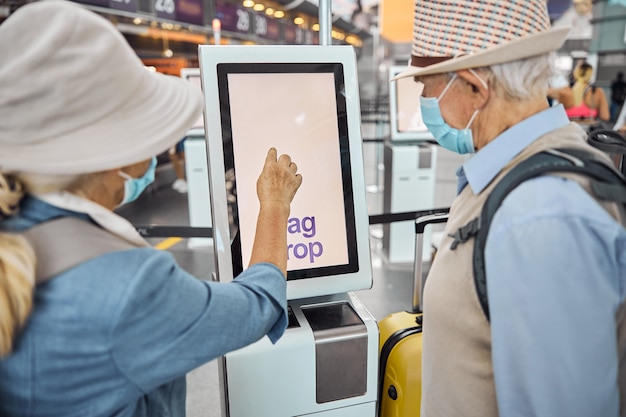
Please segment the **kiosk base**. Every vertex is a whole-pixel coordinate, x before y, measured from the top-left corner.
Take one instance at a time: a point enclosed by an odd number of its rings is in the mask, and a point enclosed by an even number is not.
[[[222,408],[224,416],[235,417],[266,416],[281,417],[302,416],[312,414],[322,417],[374,417],[376,413],[378,355],[378,328],[375,320],[353,293],[336,294],[336,295],[289,301],[289,327],[281,339],[274,345],[266,338],[225,356],[221,364],[221,386],[224,403]]]

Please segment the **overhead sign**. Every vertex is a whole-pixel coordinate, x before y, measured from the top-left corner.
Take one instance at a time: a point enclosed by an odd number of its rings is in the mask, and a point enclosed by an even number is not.
[[[225,31],[248,33],[251,28],[251,13],[246,9],[235,6],[236,5],[218,3],[216,6],[216,18],[221,21],[221,29]]]
[[[203,25],[203,6],[201,0],[153,0],[153,6],[155,14],[159,17],[182,22],[200,25]]]
[[[176,0],[176,20],[179,21],[199,25],[203,25],[203,4],[202,0]]]
[[[102,7],[121,10],[129,11],[133,12],[137,11],[137,0],[78,0],[79,3],[89,4]]]
[[[137,11],[137,0],[108,0],[109,6],[110,8],[128,11],[133,12]]]

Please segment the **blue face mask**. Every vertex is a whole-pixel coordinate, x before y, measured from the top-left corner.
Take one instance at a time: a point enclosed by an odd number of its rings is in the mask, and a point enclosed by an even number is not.
[[[441,113],[439,102],[443,97],[457,77],[456,73],[443,90],[439,97],[435,98],[430,98],[420,97],[420,105],[423,122],[439,144],[443,147],[449,150],[460,154],[473,153],[475,150],[473,140],[472,132],[469,128],[479,112],[478,108],[474,113],[463,131],[450,127],[444,120]],[[487,89],[487,84],[473,71],[470,70],[483,84]]]
[[[148,168],[142,177],[138,178],[134,178],[124,172],[120,171],[117,173],[125,179],[125,186],[124,197],[120,205],[120,206],[131,202],[137,199],[146,188],[149,185],[155,180],[155,172],[157,164],[157,158],[153,157]]]

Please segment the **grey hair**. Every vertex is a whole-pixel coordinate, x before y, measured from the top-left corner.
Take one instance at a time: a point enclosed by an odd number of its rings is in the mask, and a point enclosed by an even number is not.
[[[495,93],[506,100],[524,100],[543,97],[546,97],[547,92],[550,80],[556,75],[554,53],[549,53],[484,68],[489,84],[494,86]]]

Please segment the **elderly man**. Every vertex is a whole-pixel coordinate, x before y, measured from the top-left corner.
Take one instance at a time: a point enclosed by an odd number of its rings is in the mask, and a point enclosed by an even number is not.
[[[545,96],[552,75],[551,54],[563,44],[569,30],[551,28],[544,0],[416,0],[414,39],[410,66],[395,78],[411,77],[425,86],[420,98],[423,120],[440,145],[457,153],[477,153],[458,170],[459,193],[451,207],[445,237],[427,279],[424,297],[424,312],[422,416],[462,417],[517,416],[617,416],[626,412],[623,356],[626,352],[624,306],[626,283],[626,231],[585,189],[585,177],[545,175],[522,183],[508,195],[493,219],[486,243],[485,264],[490,321],[479,303],[472,270],[472,238],[464,242],[453,241],[454,232],[478,216],[493,188],[507,172],[530,156],[544,150],[561,147],[582,149],[611,164],[607,157],[587,145],[585,131],[569,121],[562,106],[549,107]]]

